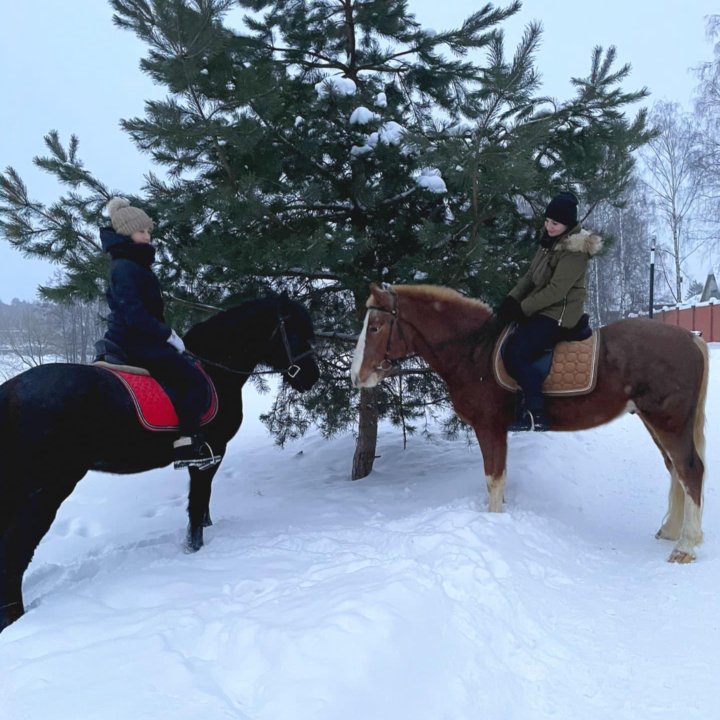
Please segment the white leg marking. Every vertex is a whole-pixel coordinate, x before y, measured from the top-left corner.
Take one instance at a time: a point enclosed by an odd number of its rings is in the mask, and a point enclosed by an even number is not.
[[[686,500],[686,496],[674,467],[671,471],[671,481],[668,500],[668,510],[659,529],[656,534],[657,538],[673,540],[677,540],[680,536],[684,521],[684,508]]]
[[[671,562],[688,563],[696,558],[694,550],[695,546],[701,543],[703,539],[701,524],[701,519],[702,511],[688,495],[685,495],[683,524],[681,532],[680,538],[668,559]]]
[[[490,512],[502,512],[504,496],[504,492],[506,481],[506,471],[499,476],[486,476],[486,481],[488,492],[488,508]]]

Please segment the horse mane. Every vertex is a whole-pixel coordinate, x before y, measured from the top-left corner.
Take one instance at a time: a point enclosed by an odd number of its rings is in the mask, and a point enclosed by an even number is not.
[[[495,342],[503,326],[495,321],[492,308],[482,300],[465,296],[453,289],[441,286],[419,284],[417,285],[400,285],[391,287],[398,295],[422,303],[427,303],[439,311],[446,312],[457,319],[461,319],[465,330],[454,339],[479,352],[491,352]]]
[[[441,286],[419,284],[417,285],[401,285],[393,286],[393,290],[399,295],[408,296],[422,302],[446,302],[455,305],[459,311],[469,315],[479,314],[484,319],[493,314],[492,308],[482,300],[465,296],[453,289]]]
[[[220,311],[208,318],[193,325],[183,337],[184,341],[197,351],[212,355],[227,354],[227,333],[233,332],[240,321],[249,326],[254,325],[253,321],[263,309],[277,307],[279,295],[270,292],[267,296],[245,301],[235,306]]]

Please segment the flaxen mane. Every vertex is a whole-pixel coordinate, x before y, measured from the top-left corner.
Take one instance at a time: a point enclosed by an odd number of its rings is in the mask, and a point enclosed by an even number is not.
[[[464,296],[455,290],[448,287],[419,284],[421,285],[408,285],[392,286],[393,291],[400,295],[410,297],[422,302],[448,302],[456,305],[458,312],[475,313],[481,310],[482,316],[491,315],[493,311],[489,305],[481,300]]]

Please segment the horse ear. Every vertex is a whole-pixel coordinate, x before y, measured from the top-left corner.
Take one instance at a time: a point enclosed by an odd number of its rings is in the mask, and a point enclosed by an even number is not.
[[[277,295],[278,303],[278,308],[282,311],[289,306],[290,298],[287,291],[284,289]]]
[[[385,283],[378,284],[374,282],[370,282],[370,287],[371,297],[375,299],[376,304],[380,302],[385,292]]]

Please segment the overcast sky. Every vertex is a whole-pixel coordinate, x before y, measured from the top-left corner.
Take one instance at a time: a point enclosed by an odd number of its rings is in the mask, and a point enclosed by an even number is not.
[[[137,67],[146,48],[131,34],[112,25],[110,4],[101,0],[27,0],[23,2],[2,1],[0,7],[0,167],[14,166],[26,181],[32,198],[47,201],[57,198],[60,189],[31,165],[33,156],[44,153],[43,135],[56,128],[65,142],[73,132],[80,138],[80,155],[87,168],[118,191],[127,193],[140,191],[150,159],[138,152],[119,128],[120,119],[143,114],[143,101],[162,93]],[[705,16],[720,13],[718,0],[609,0],[587,3],[577,0],[525,0],[521,12],[504,25],[509,53],[528,22],[538,19],[544,25],[543,43],[537,58],[545,93],[564,99],[571,93],[569,78],[586,72],[594,45],[616,45],[620,62],[629,62],[633,69],[626,89],[648,88],[652,93],[651,101],[670,100],[689,106],[696,81],[689,70],[712,57],[712,47],[705,35]],[[33,299],[37,285],[48,281],[54,270],[49,264],[25,258],[0,238],[0,300]],[[457,26],[482,3],[465,0],[409,0],[409,7],[423,25],[439,30]]]

